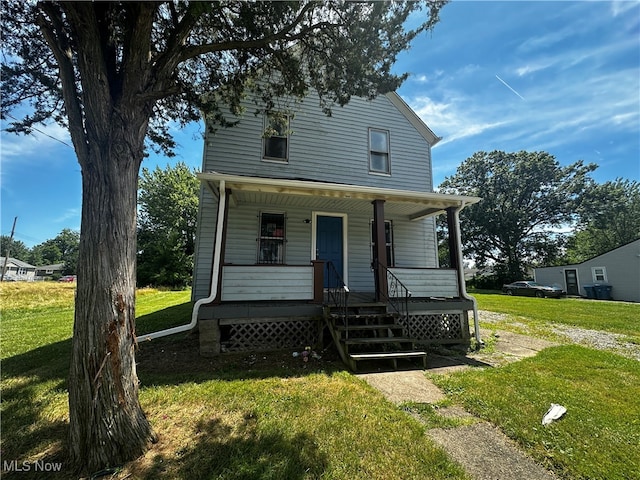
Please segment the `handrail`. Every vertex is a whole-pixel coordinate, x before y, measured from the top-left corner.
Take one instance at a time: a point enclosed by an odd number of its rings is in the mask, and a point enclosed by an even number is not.
[[[349,289],[334,265],[331,261],[326,261],[327,273],[327,287],[328,298],[342,314],[345,328],[345,335],[348,340],[348,305]]]
[[[400,316],[406,325],[408,336],[412,339],[409,317],[409,310],[408,305],[411,294],[409,290],[387,267],[382,265],[376,260],[374,264],[374,269],[382,268],[386,274],[387,280],[387,292],[378,292],[386,301]]]

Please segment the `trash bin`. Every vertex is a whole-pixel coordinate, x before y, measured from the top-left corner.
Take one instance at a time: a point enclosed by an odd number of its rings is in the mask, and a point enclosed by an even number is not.
[[[603,300],[611,300],[611,294],[612,286],[608,284],[596,284],[592,287],[594,288],[595,298]]]
[[[595,289],[595,285],[591,284],[587,285],[584,285],[583,287],[586,293],[587,298],[594,299],[596,298]]]

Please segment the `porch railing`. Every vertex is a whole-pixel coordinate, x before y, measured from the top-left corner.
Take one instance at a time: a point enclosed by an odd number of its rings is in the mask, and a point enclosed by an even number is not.
[[[398,314],[407,327],[407,332],[410,338],[411,336],[411,332],[408,312],[409,312],[408,306],[411,293],[407,287],[386,267],[376,261],[374,268],[382,268],[386,274],[387,282],[387,292],[382,291],[378,293],[394,311]]]
[[[336,307],[339,313],[343,318],[344,325],[346,329],[344,334],[348,336],[348,307],[349,289],[334,265],[331,261],[326,261],[327,278],[327,292],[329,303]]]

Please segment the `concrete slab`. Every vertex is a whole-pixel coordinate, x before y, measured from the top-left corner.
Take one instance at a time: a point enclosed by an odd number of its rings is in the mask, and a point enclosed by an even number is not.
[[[372,373],[358,374],[357,376],[363,379],[373,387],[377,389],[390,401],[399,404],[405,402],[430,403],[435,403],[444,399],[445,397],[441,390],[426,378],[422,370],[413,370],[409,371],[403,371]]]
[[[463,466],[468,473],[476,480],[556,480],[557,476],[538,465],[520,451],[515,443],[503,434],[500,430],[485,422],[480,422],[465,426],[449,429],[431,429],[426,434],[444,448],[449,455]]]

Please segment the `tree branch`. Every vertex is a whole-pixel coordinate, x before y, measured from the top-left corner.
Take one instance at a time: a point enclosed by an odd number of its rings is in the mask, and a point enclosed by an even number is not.
[[[69,131],[79,162],[84,165],[88,157],[88,147],[81,104],[75,76],[71,50],[68,39],[65,33],[61,13],[52,3],[42,2],[38,4],[41,11],[37,17],[37,23],[58,64],[65,108],[69,121]],[[49,17],[51,23],[47,22],[42,13]]]

